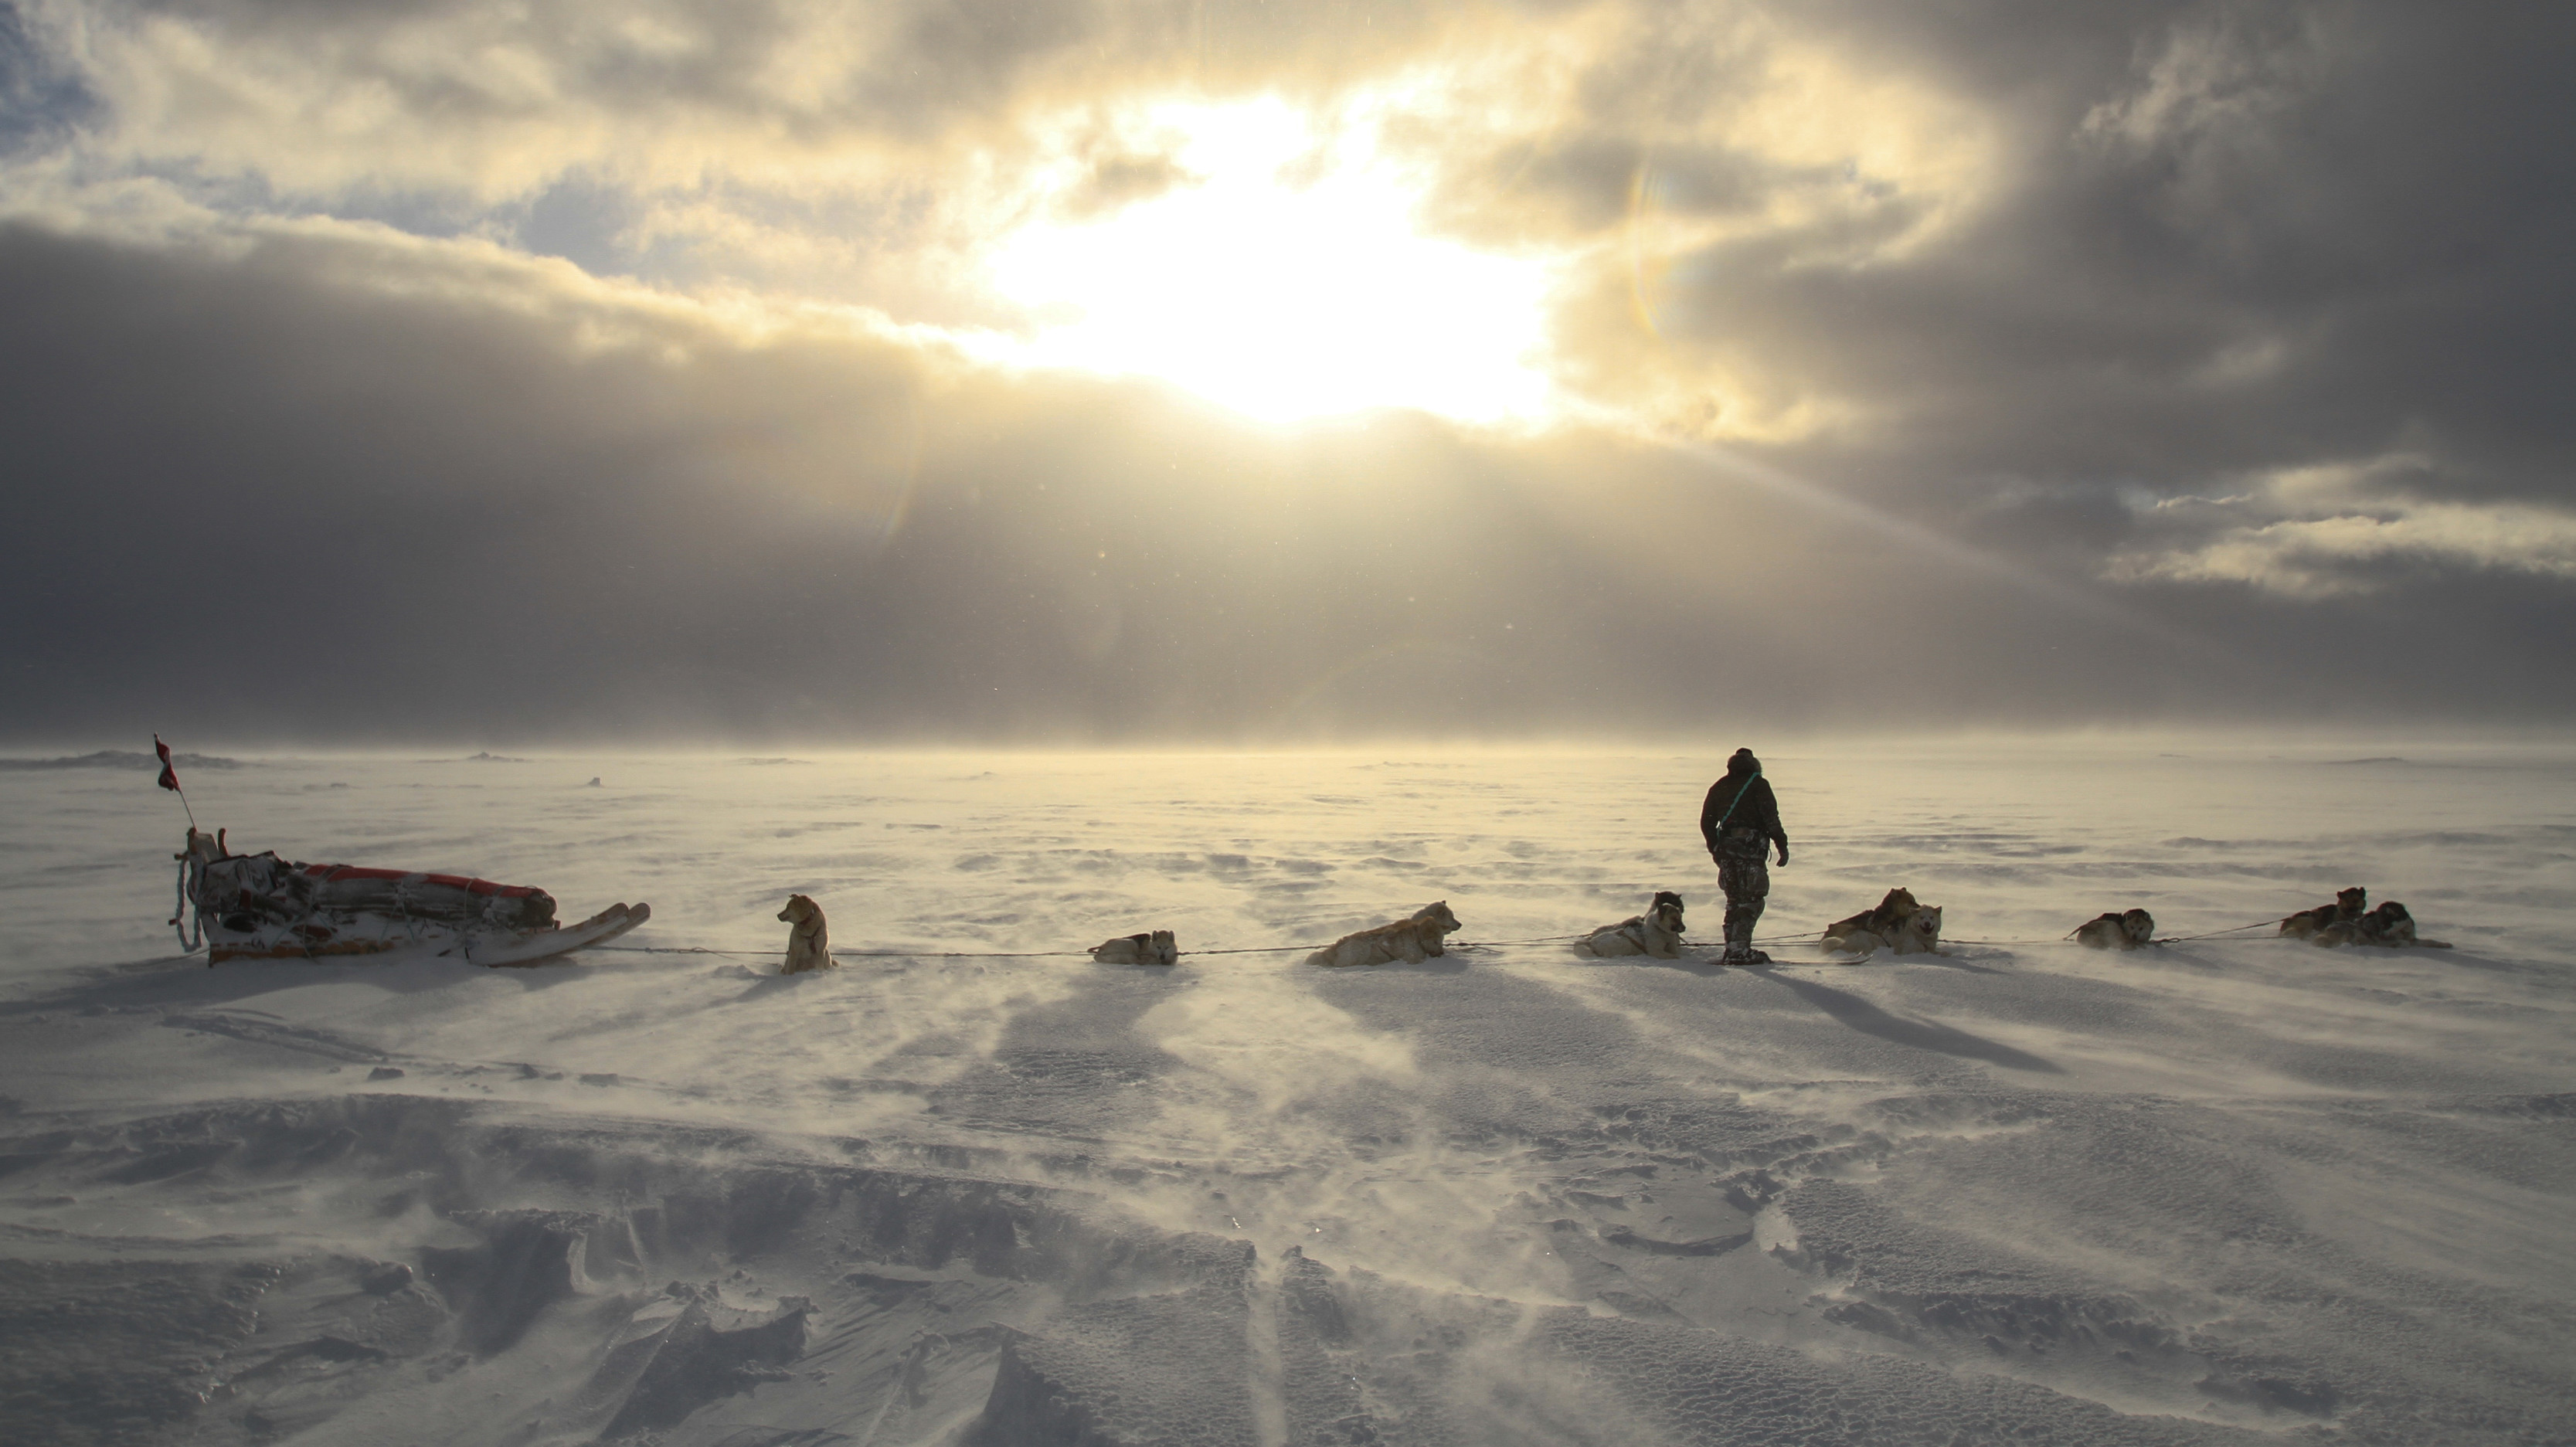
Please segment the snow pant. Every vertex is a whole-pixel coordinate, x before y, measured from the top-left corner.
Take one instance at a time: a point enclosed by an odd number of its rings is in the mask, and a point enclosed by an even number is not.
[[[1721,839],[1717,854],[1720,887],[1726,898],[1724,925],[1727,955],[1740,956],[1750,951],[1755,925],[1767,902],[1767,838],[1753,830],[1733,830]]]

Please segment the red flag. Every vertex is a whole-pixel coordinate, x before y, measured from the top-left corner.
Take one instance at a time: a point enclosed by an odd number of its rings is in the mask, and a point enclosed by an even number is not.
[[[176,777],[170,749],[155,732],[154,737],[155,752],[163,765],[157,782],[161,788],[177,792],[181,789]]]

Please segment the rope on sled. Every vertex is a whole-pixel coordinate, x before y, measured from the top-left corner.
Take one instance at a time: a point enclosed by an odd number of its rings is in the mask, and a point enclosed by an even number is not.
[[[783,955],[784,950],[729,950],[704,947],[653,947],[604,945],[585,946],[579,953],[620,953],[762,957]]]
[[[845,949],[835,946],[831,952],[836,958],[1001,959],[1047,958],[1091,958],[1088,950],[1026,951],[941,951],[886,949]],[[731,950],[706,947],[661,947],[594,945],[583,952],[718,956],[763,958],[782,957],[784,950]],[[1226,948],[1176,951],[1176,956],[1311,953],[1323,947],[1312,943],[1282,946]],[[1455,951],[1566,942],[1587,937],[1583,934],[1502,941],[1452,942],[1446,948]]]
[[[1264,947],[1242,947],[1176,951],[1176,956],[1276,954],[1304,952],[1312,953],[1328,946],[1318,944],[1293,945]],[[1474,950],[1566,942],[1587,937],[1583,935],[1564,936],[1495,941],[1448,941],[1444,947],[1447,951]]]
[[[1020,951],[948,951],[834,948],[835,957],[864,958],[975,959],[1090,958],[1088,950]],[[762,958],[783,957],[784,949],[737,950],[700,946],[657,947],[601,944],[587,947],[584,952]],[[1497,949],[1572,942],[1590,937],[1587,933],[1497,941],[1450,942],[1449,950]],[[1309,944],[1262,947],[1238,947],[1178,951],[1176,956],[1229,956],[1312,952],[1322,946]],[[2277,926],[2277,920],[2268,919],[2198,935],[2157,937],[2152,943],[2163,944],[2214,939]],[[1994,940],[1945,938],[1942,943],[1981,946],[2011,946],[2058,943],[2072,937],[2072,933],[2052,939]],[[1758,946],[1804,943],[1812,939],[1812,931],[1756,937],[1749,943]],[[1724,948],[1724,941],[1683,939],[1680,944],[1693,948]]]
[[[2267,919],[2248,924],[2197,935],[2159,937],[2152,942],[2159,944],[2196,941],[2219,938],[2259,929],[2277,929],[2281,922],[2277,919]]]
[[[976,959],[1091,958],[1088,950],[1018,951],[944,951],[885,949],[835,949],[835,958]],[[699,946],[671,947],[596,945],[584,952],[716,956],[765,959],[784,957],[784,949],[734,950]],[[1588,933],[1498,941],[1451,942],[1445,947],[1452,952],[1566,943],[1588,938]],[[1236,947],[1176,951],[1176,957],[1310,953],[1324,946],[1309,944],[1260,947]],[[2151,943],[2164,944],[2223,938],[2252,930],[2277,927],[2277,920],[2268,919],[2203,934],[2158,937]],[[2048,939],[1994,940],[1970,939],[1942,939],[1943,944],[1997,947],[2060,943],[2073,935]],[[1814,937],[1813,931],[1757,937],[1750,942],[1757,946],[1809,943]],[[1681,945],[1691,948],[1724,948],[1723,941],[1682,939]]]
[[[835,957],[866,958],[989,958],[1004,959],[1070,957],[1088,957],[1088,951],[945,951],[881,949],[857,950],[834,947],[831,952]],[[757,958],[775,958],[784,956],[784,949],[754,950],[731,950],[706,947],[659,947],[594,945],[581,952],[697,955]]]
[[[2266,919],[2247,924],[2189,936],[2159,936],[2148,942],[2157,945],[2224,938],[2254,930],[2278,928],[2278,919]],[[2072,931],[2053,939],[2008,940],[1943,939],[1944,944],[1985,945],[1995,946],[2058,943],[2073,939],[2076,932]]]

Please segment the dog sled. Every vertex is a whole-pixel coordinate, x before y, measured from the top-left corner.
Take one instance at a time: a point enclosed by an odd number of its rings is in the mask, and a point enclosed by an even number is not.
[[[178,859],[177,911],[170,921],[185,949],[206,948],[209,966],[235,960],[364,960],[389,964],[445,958],[492,967],[543,964],[615,938],[650,919],[650,905],[617,904],[576,925],[558,925],[555,898],[540,888],[499,884],[465,876],[286,861],[272,851],[247,856],[230,852],[222,832],[207,835],[192,826]]]

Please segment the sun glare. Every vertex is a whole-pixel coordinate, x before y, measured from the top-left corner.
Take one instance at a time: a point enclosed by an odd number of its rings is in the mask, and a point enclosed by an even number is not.
[[[1162,377],[1252,417],[1280,422],[1377,407],[1412,407],[1476,423],[1532,418],[1547,405],[1551,390],[1538,366],[1550,262],[1488,253],[1417,231],[1418,192],[1400,170],[1351,137],[1328,142],[1286,102],[1266,100],[1220,106],[1171,105],[1152,112],[1153,130],[1177,139],[1167,154],[1176,177],[1165,191],[1090,220],[1038,220],[1005,239],[991,263],[999,290],[1040,318],[1039,331],[1015,351],[1027,363]]]

